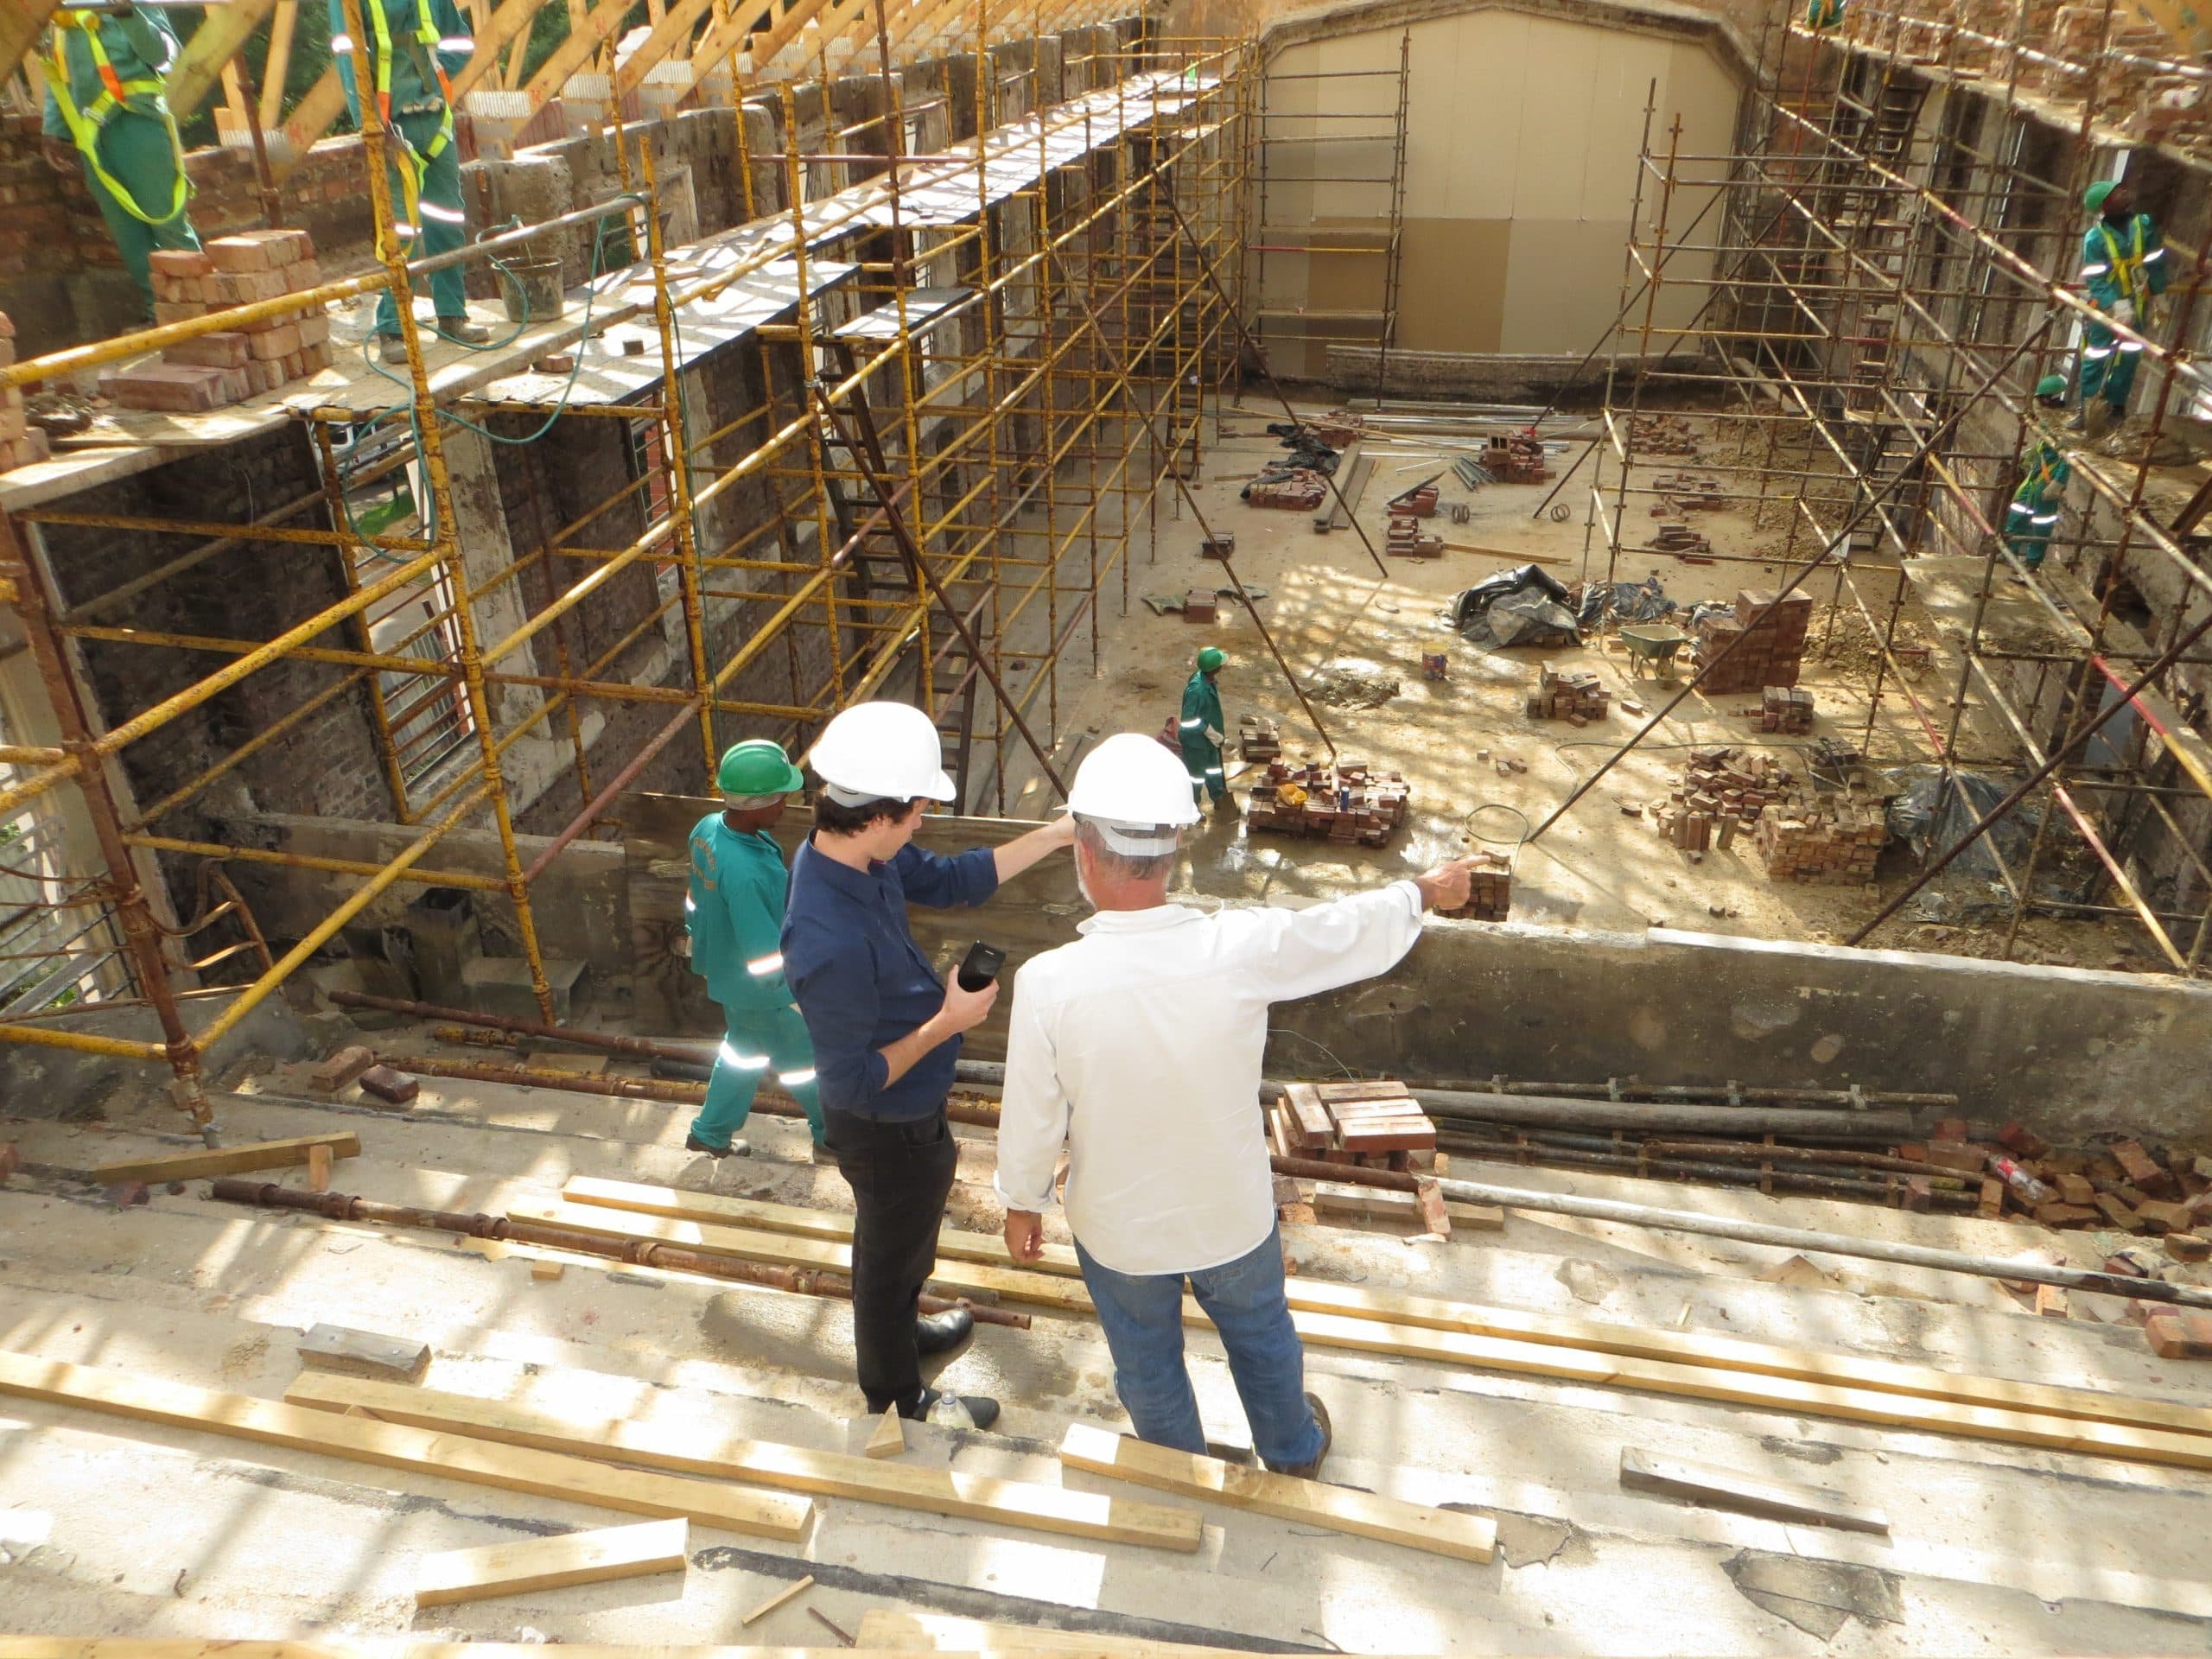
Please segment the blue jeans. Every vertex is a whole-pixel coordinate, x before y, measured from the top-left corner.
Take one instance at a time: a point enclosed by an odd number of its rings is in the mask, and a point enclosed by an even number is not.
[[[1324,1450],[1321,1432],[1304,1395],[1302,1350],[1287,1301],[1279,1236],[1273,1229],[1261,1245],[1241,1259],[1187,1275],[1192,1291],[1218,1331],[1259,1456],[1274,1468],[1296,1467],[1313,1462]],[[1194,1453],[1205,1453],[1206,1440],[1184,1359],[1182,1305],[1185,1275],[1127,1275],[1103,1266],[1084,1251],[1078,1239],[1075,1249],[1115,1363],[1116,1390],[1141,1440]]]
[[[780,1085],[797,1099],[805,1113],[816,1145],[823,1143],[823,1122],[815,1077],[813,1052],[804,1020],[794,1007],[765,1012],[725,1010],[727,1036],[718,1052],[701,1109],[690,1126],[690,1134],[707,1145],[725,1148],[747,1120],[761,1081],[772,1069]]]

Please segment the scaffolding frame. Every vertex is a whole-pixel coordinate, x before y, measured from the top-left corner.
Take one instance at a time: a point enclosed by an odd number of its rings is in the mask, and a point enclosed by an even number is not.
[[[1787,5],[1770,8],[1731,153],[1693,156],[1646,120],[1619,322],[1612,332],[1585,562],[1616,577],[1634,512],[1665,495],[1653,473],[1681,462],[1651,452],[1656,413],[1693,420],[1712,441],[1694,463],[1780,543],[1743,559],[1788,566],[1789,583],[1826,588],[1826,629],[1855,618],[1876,648],[1862,748],[1872,740],[1885,696],[1900,697],[1946,776],[1967,766],[2027,763],[2041,807],[2024,857],[1994,853],[2009,912],[2001,953],[2010,958],[2029,913],[2132,918],[2172,972],[2201,974],[2212,934],[2212,748],[2200,734],[2212,577],[2153,456],[2165,423],[2212,392],[2212,376],[2197,359],[2212,309],[2201,306],[2212,232],[2169,292],[2168,315],[2143,334],[2095,314],[2077,281],[2081,191],[2136,149],[2110,120],[2151,73],[2207,74],[2128,49],[2107,5],[2094,49],[2070,59],[2024,45],[2046,3],[2024,0],[2010,40],[1980,34],[1942,16],[1855,0],[1841,33],[1813,31]],[[2113,460],[2062,434],[2087,511],[2071,511],[2039,569],[2008,546],[2004,512],[2027,452],[2055,423],[2039,421],[2031,390],[2044,373],[2069,372],[2075,332],[2094,315],[2150,367],[2139,461]],[[1953,563],[1958,675],[1948,687],[1923,691],[1899,653],[1898,626],[1912,594],[1934,607],[1943,559]],[[2048,646],[2025,645],[1992,628],[1991,601],[2018,589],[2047,623]],[[2180,596],[2149,635],[2123,616],[2146,569],[2177,585]],[[2154,903],[2133,855],[2153,832],[2179,860],[2175,898]],[[2037,880],[2073,854],[2087,858],[2092,879],[2076,898],[2044,894]],[[1990,710],[2009,754],[1974,754],[1969,703]],[[2075,752],[2122,712],[2132,729],[2088,766]],[[1686,343],[1700,366],[1654,372],[1649,365]],[[2165,151],[2157,165],[2196,171],[2195,152]],[[1891,901],[1849,942],[1862,943],[1910,893]],[[1991,826],[1966,802],[1977,836]],[[1700,230],[1716,204],[1722,228]]]
[[[0,1019],[0,1039],[167,1065],[176,1104],[213,1135],[202,1059],[245,1017],[395,884],[455,887],[506,899],[540,1013],[554,1015],[531,889],[578,837],[608,832],[620,793],[670,745],[696,741],[703,779],[728,741],[766,734],[799,747],[840,707],[885,694],[918,701],[944,730],[964,809],[1042,810],[1017,773],[1056,788],[1063,671],[1096,671],[1100,608],[1150,542],[1157,491],[1178,467],[1195,469],[1236,368],[1230,302],[1209,273],[1241,245],[1251,45],[1239,39],[1162,37],[1142,24],[1097,25],[1064,35],[1063,85],[1090,90],[1036,109],[1034,50],[1047,10],[974,1],[956,16],[980,53],[970,141],[952,141],[946,99],[909,110],[881,0],[869,10],[880,116],[838,125],[826,49],[804,79],[753,83],[731,54],[739,101],[768,99],[781,115],[781,149],[756,155],[736,119],[746,224],[729,233],[741,256],[702,278],[664,245],[650,122],[612,125],[623,195],[447,257],[464,260],[559,232],[616,232],[639,257],[620,280],[652,296],[610,317],[648,316],[661,350],[658,386],[624,403],[442,397],[434,391],[410,300],[434,261],[405,261],[394,236],[379,131],[363,134],[382,269],[315,289],[314,300],[389,290],[406,322],[405,403],[373,417],[334,408],[305,417],[322,486],[236,524],[92,513],[46,505],[0,512],[0,601],[20,620],[58,741],[0,743],[0,818],[45,801],[90,821],[104,868],[41,884],[32,908],[90,918],[130,969],[86,990],[105,1006],[150,1006],[162,1041],[81,1029],[35,1013]],[[353,688],[364,688],[402,849],[379,863],[162,834],[162,820]],[[628,484],[565,524],[535,516],[501,569],[474,570],[463,556],[448,451],[462,404],[469,422],[627,421],[640,462]],[[130,628],[127,601],[252,541],[337,560],[347,594],[266,639]],[[296,660],[344,672],[151,805],[130,802],[117,757],[255,674]],[[787,283],[791,303],[748,331],[752,398],[721,424],[700,420],[682,341],[686,320],[747,280]],[[71,657],[86,643],[222,659],[175,694],[101,730]],[[177,537],[186,550],[111,591],[65,607],[44,543],[50,526]],[[221,868],[233,860],[359,878],[358,886],[281,951],[265,942]],[[581,808],[527,855],[502,769],[518,742],[547,734],[565,745]],[[0,367],[13,385],[46,379],[301,305],[297,294]],[[587,752],[581,716],[592,704],[663,704],[668,718],[608,776]],[[618,574],[652,569],[658,604],[610,645],[587,652],[581,623]],[[434,867],[441,841],[488,814],[500,848],[499,875]],[[165,942],[222,924],[248,938],[192,963]],[[626,658],[658,637],[676,662],[664,683],[626,678]],[[200,914],[180,928],[165,890],[200,860]],[[740,679],[778,660],[785,696],[741,695]],[[518,655],[543,633],[558,671],[533,674]],[[619,507],[645,520],[639,536],[595,531]],[[486,632],[487,602],[519,608],[521,622]],[[715,609],[740,625],[726,649],[709,643]],[[205,994],[221,1003],[192,1027],[184,1004]],[[372,528],[358,507],[373,488],[386,491]],[[410,734],[426,728],[442,748],[427,761]]]

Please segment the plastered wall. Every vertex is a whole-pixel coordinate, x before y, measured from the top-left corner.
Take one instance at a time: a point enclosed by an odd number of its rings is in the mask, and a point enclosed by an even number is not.
[[[1739,88],[1731,71],[1707,42],[1624,17],[1621,28],[1495,5],[1411,22],[1399,321],[1394,346],[1408,351],[1580,354],[1602,335],[1618,309],[1646,104],[1656,92],[1655,146],[1680,118],[1681,153],[1721,156],[1730,149]],[[1265,98],[1270,139],[1388,129],[1402,30],[1395,22],[1291,45],[1269,60]],[[1389,144],[1269,143],[1264,239],[1287,242],[1291,227],[1311,222],[1344,232],[1310,238],[1335,245],[1378,245],[1388,219],[1385,188],[1331,179],[1389,171]],[[1369,255],[1270,254],[1256,264],[1262,309],[1381,309],[1384,261]],[[1321,352],[1296,349],[1294,327],[1278,321],[1269,334],[1278,368],[1319,377]],[[1690,282],[1670,286],[1658,320],[1686,322],[1701,296]],[[1676,232],[1696,215],[1709,192],[1677,190],[1667,207]],[[1669,275],[1693,277],[1711,270],[1712,256],[1683,252],[1669,264]],[[1643,218],[1649,226],[1660,206],[1647,179]],[[1329,115],[1381,111],[1357,122],[1329,122]],[[1346,72],[1390,71],[1385,79]]]

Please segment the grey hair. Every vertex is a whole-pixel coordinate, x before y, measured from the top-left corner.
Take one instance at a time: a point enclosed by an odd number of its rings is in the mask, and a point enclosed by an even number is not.
[[[1077,815],[1077,840],[1089,850],[1096,867],[1106,874],[1122,880],[1142,881],[1165,876],[1171,870],[1179,849],[1151,855],[1132,855],[1116,849],[1106,839],[1106,829],[1100,820]],[[1149,838],[1179,841],[1180,825],[1137,826],[1114,825],[1114,829],[1138,832]]]

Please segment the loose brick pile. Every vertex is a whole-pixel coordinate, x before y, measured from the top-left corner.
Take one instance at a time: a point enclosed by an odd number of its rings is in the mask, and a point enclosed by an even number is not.
[[[1722,511],[1726,505],[1718,481],[1686,474],[1667,474],[1654,478],[1651,486],[1665,499],[1654,503],[1649,509],[1651,516],[1663,518],[1672,513],[1698,511]]]
[[[1513,865],[1510,856],[1479,849],[1469,855],[1471,865],[1470,897],[1467,904],[1436,912],[1452,918],[1501,921],[1507,918],[1510,907]]]
[[[1815,708],[1813,691],[1807,688],[1778,685],[1764,687],[1761,708],[1745,711],[1745,717],[1765,733],[1808,735],[1812,731]]]
[[[1754,824],[1770,804],[1787,798],[1796,785],[1795,774],[1778,762],[1740,747],[1711,747],[1690,751],[1681,784],[1652,810],[1654,826],[1677,848],[1695,853],[1730,846],[1736,833]]]
[[[102,390],[126,407],[181,412],[202,411],[267,392],[330,365],[329,322],[317,303],[166,346],[159,364],[143,364],[102,377]],[[202,251],[158,251],[151,256],[156,322],[177,322],[317,286],[321,276],[308,234],[300,230],[264,230],[210,240]]]
[[[1278,724],[1273,718],[1249,713],[1240,715],[1238,723],[1243,757],[1246,761],[1256,763],[1277,759],[1281,753]]]
[[[1407,515],[1418,518],[1426,518],[1434,516],[1438,500],[1438,488],[1433,483],[1427,483],[1415,487],[1393,498],[1388,504],[1388,509],[1393,515]]]
[[[1691,530],[1685,524],[1669,523],[1657,526],[1645,550],[1671,554],[1685,563],[1713,563],[1710,542],[1705,536]]]
[[[48,442],[45,430],[28,425],[22,388],[11,386],[0,388],[0,472],[47,460],[49,454]],[[12,365],[16,356],[14,322],[6,314],[0,312],[0,368]]]
[[[1294,1082],[1284,1084],[1284,1097],[1268,1113],[1268,1135],[1275,1154],[1340,1164],[1429,1173],[1435,1170],[1436,1125],[1397,1081],[1382,1079],[1315,1083]]]
[[[1555,673],[1548,665],[1540,664],[1538,683],[1527,697],[1524,709],[1531,719],[1563,719],[1578,727],[1608,717],[1611,695],[1592,671],[1572,669]]]
[[[1255,482],[1249,486],[1245,499],[1252,507],[1302,511],[1309,511],[1319,505],[1327,493],[1325,482],[1319,474],[1303,468],[1294,469],[1287,476]]]
[[[1693,424],[1688,418],[1679,416],[1650,414],[1630,416],[1630,440],[1635,452],[1643,455],[1668,455],[1695,458],[1698,453]]]
[[[1883,803],[1845,791],[1823,792],[1798,781],[1767,807],[1756,825],[1754,842],[1770,881],[1815,885],[1860,884],[1872,880],[1881,849],[1890,837]]]
[[[1529,435],[1520,434],[1491,437],[1485,445],[1480,464],[1492,478],[1502,483],[1532,484],[1546,481],[1554,475],[1547,462],[1547,453],[1541,441]]]
[[[1795,685],[1798,681],[1812,607],[1811,595],[1796,593],[1782,599],[1768,589],[1742,589],[1738,594],[1733,614],[1700,618],[1694,629],[1696,663],[1700,670],[1718,662],[1718,668],[1701,685],[1709,696]]]
[[[1362,761],[1343,761],[1334,769],[1316,766],[1294,766],[1279,759],[1273,760],[1250,795],[1246,820],[1248,830],[1327,839],[1336,843],[1382,847],[1408,817],[1408,791],[1401,772],[1372,771]]]
[[[2007,1122],[1987,1140],[1970,1140],[1962,1119],[1939,1122],[1928,1142],[1897,1146],[1900,1158],[1926,1164],[1934,1177],[1980,1180],[1981,1213],[1993,1219],[2015,1211],[2043,1225],[2063,1230],[2094,1230],[2162,1237],[2169,1256],[2178,1262],[2201,1262],[2212,1255],[2212,1159],[2174,1149],[2154,1153],[2138,1140],[2126,1139],[2082,1150],[2059,1151],[2018,1122]],[[2135,1275],[2145,1274],[2145,1264],[2136,1253],[2117,1254],[2104,1264],[2107,1271]],[[2040,1187],[2025,1192],[2001,1179],[2007,1162]]]

